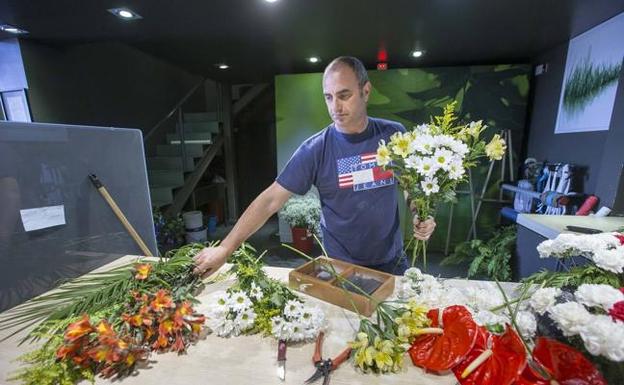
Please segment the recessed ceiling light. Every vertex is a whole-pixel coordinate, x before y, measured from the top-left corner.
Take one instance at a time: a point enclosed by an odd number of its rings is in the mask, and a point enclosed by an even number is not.
[[[229,68],[229,66],[227,64],[223,63],[219,64],[218,63],[217,67],[222,70],[225,70]]]
[[[131,20],[142,19],[142,16],[126,8],[112,8],[107,11],[122,19],[127,20]]]
[[[16,27],[11,25],[5,24],[1,24],[0,26],[0,30],[1,30],[8,33],[17,34],[24,34],[28,33],[27,31]]]
[[[279,0],[264,0],[269,3],[274,3],[278,1]]]
[[[317,56],[312,56],[312,57],[307,58],[308,62],[315,64],[313,63],[317,63],[320,62],[320,58],[316,57]]]
[[[413,52],[412,50],[411,56],[415,58],[419,58],[419,57],[423,56],[424,52],[425,51],[419,50],[414,50]]]

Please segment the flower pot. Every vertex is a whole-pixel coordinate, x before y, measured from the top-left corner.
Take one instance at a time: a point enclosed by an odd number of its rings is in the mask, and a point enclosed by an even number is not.
[[[295,227],[291,228],[294,247],[303,253],[308,254],[311,252],[313,243],[312,234],[307,228]]]

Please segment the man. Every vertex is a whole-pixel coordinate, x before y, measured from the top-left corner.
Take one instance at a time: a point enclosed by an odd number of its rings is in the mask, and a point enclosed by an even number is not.
[[[322,208],[321,226],[323,233],[323,242],[329,256],[395,274],[402,274],[407,267],[400,230],[396,183],[392,175],[376,165],[375,155],[380,139],[388,142],[391,135],[396,132],[406,132],[400,123],[367,117],[367,103],[371,90],[366,70],[358,59],[351,57],[339,57],[328,64],[323,76],[323,91],[327,108],[333,123],[301,144],[275,182],[259,195],[249,206],[232,230],[219,246],[206,248],[195,256],[196,274],[209,274],[217,270],[240,245],[282,207],[292,194],[304,194],[314,185],[318,189]],[[432,218],[421,223],[417,218],[414,222],[414,234],[419,239],[428,240],[435,227],[435,223]]]

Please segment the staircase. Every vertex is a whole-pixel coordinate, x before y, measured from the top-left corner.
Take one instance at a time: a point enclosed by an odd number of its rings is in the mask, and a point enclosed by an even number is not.
[[[184,113],[181,120],[185,146],[183,151],[180,135],[174,131],[166,134],[166,142],[156,146],[156,156],[147,158],[147,165],[150,193],[153,206],[160,207],[171,205],[174,201],[175,193],[183,186],[188,175],[194,171],[199,161],[214,142],[215,137],[219,134],[219,123],[215,112],[205,112],[201,113]]]

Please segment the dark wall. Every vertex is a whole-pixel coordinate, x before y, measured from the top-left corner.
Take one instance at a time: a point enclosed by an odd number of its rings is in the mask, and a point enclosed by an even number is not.
[[[536,158],[538,161],[545,160],[552,162],[564,162],[586,167],[586,174],[584,182],[584,192],[597,195],[601,200],[601,204],[612,207],[616,197],[620,171],[624,160],[624,70],[620,79],[609,131],[604,131],[558,134],[554,133],[566,61],[568,44],[567,42],[537,57],[534,64],[548,63],[548,71],[534,79],[534,95],[528,141],[527,156]]]
[[[154,126],[201,78],[177,67],[126,45],[115,43],[95,43],[76,45],[68,47],[57,47],[26,40],[21,42],[22,54],[29,87],[29,93],[34,122],[61,123],[139,128],[145,130]],[[203,110],[204,99],[200,98],[198,102]]]

